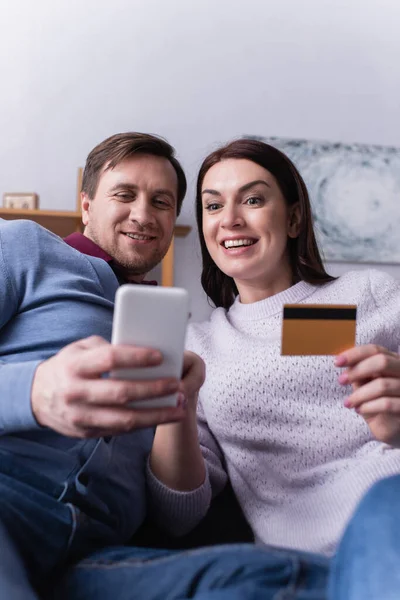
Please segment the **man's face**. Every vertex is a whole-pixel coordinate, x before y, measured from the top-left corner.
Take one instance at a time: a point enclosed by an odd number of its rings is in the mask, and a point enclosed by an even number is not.
[[[140,154],[120,162],[114,169],[105,170],[101,175],[95,197],[91,199],[83,192],[82,197],[82,217],[85,228],[84,234],[109,254],[125,279],[138,282],[142,281],[146,274],[160,262],[166,253],[172,238],[176,218],[178,181],[176,173],[171,163],[166,158],[144,154]]]

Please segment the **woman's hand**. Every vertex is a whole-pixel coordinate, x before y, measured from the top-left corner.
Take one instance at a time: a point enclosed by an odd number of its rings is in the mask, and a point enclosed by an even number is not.
[[[380,346],[370,344],[370,345],[357,346],[337,356],[335,362],[336,366],[346,368],[339,377],[339,382],[344,385],[351,384],[353,390],[344,403],[347,408],[352,408],[365,419],[375,439],[400,448],[400,355]]]
[[[184,400],[184,404],[188,410],[192,410],[196,412],[198,393],[205,380],[205,366],[203,361],[197,354],[185,350],[184,355],[183,369],[182,378],[179,387],[179,391],[180,391]]]
[[[179,390],[184,401],[185,417],[178,423],[166,424],[161,427],[157,427],[150,457],[151,470],[158,480],[171,489],[182,491],[190,491],[194,490],[202,485],[206,476],[206,470],[198,439],[196,412],[198,393],[204,381],[205,375],[205,366],[203,361],[197,354],[187,351],[184,355],[183,373],[179,386]]]

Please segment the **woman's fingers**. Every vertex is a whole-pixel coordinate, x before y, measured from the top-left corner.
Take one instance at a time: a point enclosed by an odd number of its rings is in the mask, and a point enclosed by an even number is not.
[[[381,354],[388,354],[394,356],[399,356],[394,353],[383,347],[375,344],[368,344],[364,345],[356,346],[340,354],[335,357],[335,365],[341,367],[352,367],[364,360],[373,356]]]
[[[400,398],[396,397],[383,397],[366,402],[360,406],[356,409],[357,413],[366,418],[379,415],[383,416],[393,415],[391,416],[396,417],[400,416]]]
[[[345,404],[346,408],[358,408],[363,404],[382,399],[390,399],[397,403],[400,410],[400,379],[394,378],[382,377],[370,381],[356,390],[346,399]]]
[[[347,369],[339,376],[339,382],[342,384],[359,384],[364,380],[369,380],[384,377],[396,377],[400,378],[400,358],[397,354],[387,351],[381,353],[368,356],[354,366]]]

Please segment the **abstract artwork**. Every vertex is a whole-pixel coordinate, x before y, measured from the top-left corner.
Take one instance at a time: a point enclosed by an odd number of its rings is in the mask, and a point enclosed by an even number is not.
[[[301,173],[309,190],[317,236],[325,260],[335,261],[381,263],[400,263],[400,148],[371,145],[332,143],[271,137],[245,136],[264,141],[278,148],[290,157]]]

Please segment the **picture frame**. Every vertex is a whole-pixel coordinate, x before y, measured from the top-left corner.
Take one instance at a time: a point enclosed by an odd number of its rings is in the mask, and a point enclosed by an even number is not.
[[[33,210],[38,208],[39,202],[39,196],[35,193],[19,192],[8,192],[3,194],[3,207],[8,209],[23,210]]]
[[[315,232],[324,261],[331,262],[381,264],[400,264],[400,247],[398,242],[400,226],[400,147],[353,143],[246,135],[248,137],[269,143],[286,154],[299,170],[308,188],[313,214]]]

